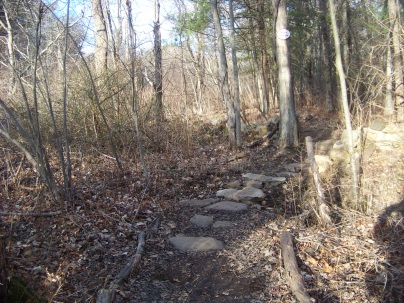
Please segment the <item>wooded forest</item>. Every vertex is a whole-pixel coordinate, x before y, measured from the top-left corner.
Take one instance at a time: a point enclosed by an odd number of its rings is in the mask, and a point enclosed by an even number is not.
[[[402,302],[404,298],[404,95],[403,0],[93,0],[0,0],[0,202],[0,302]],[[149,18],[148,25],[138,25],[141,18]]]

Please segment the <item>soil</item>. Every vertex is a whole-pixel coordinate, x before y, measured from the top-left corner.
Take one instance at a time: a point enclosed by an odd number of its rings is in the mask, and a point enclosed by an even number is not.
[[[2,203],[0,211],[18,213],[43,213],[62,210],[62,215],[45,216],[0,215],[1,236],[5,237],[8,275],[19,277],[32,291],[46,302],[95,302],[98,291],[109,284],[135,253],[138,233],[158,226],[157,230],[148,233],[140,266],[134,270],[129,280],[118,288],[115,302],[297,302],[286,281],[281,257],[279,239],[282,230],[290,230],[294,237],[296,257],[309,295],[318,302],[404,302],[403,277],[403,212],[401,208],[387,210],[384,217],[345,211],[333,205],[334,227],[326,229],[315,225],[303,200],[313,195],[309,175],[304,171],[277,188],[265,189],[268,196],[264,204],[240,213],[208,212],[217,220],[228,220],[236,225],[229,229],[204,229],[191,226],[188,221],[194,214],[206,214],[193,208],[180,207],[178,202],[183,199],[201,199],[215,197],[216,191],[248,172],[273,175],[284,170],[284,164],[304,162],[304,147],[280,152],[273,142],[240,152],[230,152],[218,141],[208,146],[199,146],[185,152],[176,151],[170,154],[148,155],[148,163],[153,163],[151,181],[146,181],[139,165],[126,158],[126,172],[117,172],[113,161],[101,155],[82,159],[74,168],[75,192],[74,201],[60,205],[55,203],[37,181],[36,176],[25,160],[14,183],[4,175],[10,171],[8,167],[18,167],[22,159],[3,150],[2,156],[9,161],[0,168],[3,179],[0,199]],[[167,238],[179,234],[213,237],[225,243],[225,250],[204,252],[180,252],[170,245]],[[302,138],[310,134],[314,141],[329,139],[339,132],[339,126],[331,120],[315,116],[312,120],[301,122]]]

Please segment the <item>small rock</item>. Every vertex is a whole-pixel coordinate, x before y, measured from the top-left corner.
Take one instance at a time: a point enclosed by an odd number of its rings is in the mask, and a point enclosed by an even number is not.
[[[208,216],[200,215],[196,215],[190,219],[190,223],[199,227],[206,228],[212,225],[213,221],[214,221],[212,217]]]
[[[248,209],[248,207],[246,204],[242,203],[235,202],[229,201],[222,201],[206,207],[206,209],[213,210],[219,210],[233,212],[239,212],[244,211]]]
[[[169,238],[169,242],[176,248],[182,251],[196,251],[196,252],[212,250],[219,250],[224,248],[224,244],[222,242],[211,237],[195,237],[179,236]]]

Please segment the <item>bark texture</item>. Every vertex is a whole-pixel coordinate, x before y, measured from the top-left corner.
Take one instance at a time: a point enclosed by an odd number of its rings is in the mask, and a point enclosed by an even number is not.
[[[286,39],[279,39],[277,34],[276,41],[276,56],[278,68],[279,93],[280,113],[280,147],[283,148],[298,146],[298,129],[295,109],[295,105],[293,87],[293,81],[291,69],[291,58],[289,48],[289,42],[290,38]],[[276,28],[276,34],[282,29],[288,29],[288,21],[286,5],[286,0],[275,0]]]

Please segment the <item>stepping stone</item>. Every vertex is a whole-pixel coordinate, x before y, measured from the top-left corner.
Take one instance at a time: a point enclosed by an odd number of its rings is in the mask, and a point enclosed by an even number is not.
[[[266,195],[262,190],[257,188],[251,187],[246,187],[239,191],[233,195],[235,201],[240,201],[259,202],[265,199]]]
[[[219,199],[215,198],[206,198],[208,199],[199,200],[195,199],[183,200],[178,203],[183,206],[198,207],[205,207],[219,201]]]
[[[262,175],[258,174],[246,173],[248,174],[243,174],[243,178],[250,180],[259,181],[259,182],[268,183],[273,183],[282,182],[286,181],[286,178],[282,177],[277,177]],[[274,185],[276,184],[271,184]]]
[[[242,175],[245,179],[258,181],[265,182],[270,182],[272,181],[272,177],[267,176],[259,174],[247,173]]]
[[[201,215],[196,215],[190,219],[190,223],[199,227],[206,228],[212,225],[213,221],[214,221],[213,217]]]
[[[226,199],[234,199],[234,194],[238,192],[238,190],[234,189],[225,189],[217,191],[216,196],[218,197],[222,197]]]
[[[193,251],[198,252],[212,250],[219,250],[224,248],[224,244],[222,242],[211,237],[195,237],[179,236],[174,237],[170,237],[169,241],[174,247],[182,251]]]
[[[248,209],[248,207],[246,204],[242,203],[227,201],[222,201],[206,207],[206,209],[213,210],[217,210],[233,212],[239,212],[244,211]]]
[[[211,226],[214,228],[227,228],[234,227],[234,223],[233,223],[229,221],[217,221]]]

